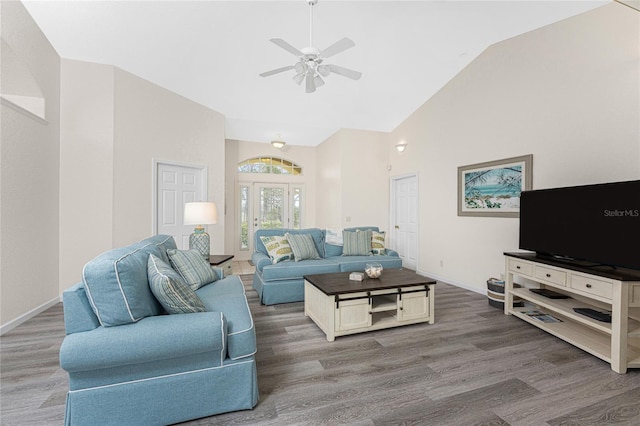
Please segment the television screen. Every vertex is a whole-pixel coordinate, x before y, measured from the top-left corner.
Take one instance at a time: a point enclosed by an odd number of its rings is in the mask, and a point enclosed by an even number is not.
[[[603,265],[640,269],[640,180],[613,183],[528,191],[522,192],[520,203],[520,248],[544,255],[584,261],[596,266]]]

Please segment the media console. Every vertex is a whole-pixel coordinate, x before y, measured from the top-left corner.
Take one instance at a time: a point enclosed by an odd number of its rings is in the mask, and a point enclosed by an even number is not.
[[[614,270],[591,268],[575,264],[537,257],[532,253],[505,253],[505,314],[515,316],[611,364],[611,369],[618,373],[626,373],[627,368],[640,368],[640,271],[620,269]],[[574,308],[590,308],[601,311],[611,311],[611,323],[602,322],[574,312]],[[529,291],[530,288],[548,288],[570,297],[565,299],[553,299]],[[532,310],[558,318],[561,322],[545,322],[533,315]],[[514,295],[525,301],[525,307],[513,307]],[[519,283],[522,287],[514,288],[514,279],[517,275]]]

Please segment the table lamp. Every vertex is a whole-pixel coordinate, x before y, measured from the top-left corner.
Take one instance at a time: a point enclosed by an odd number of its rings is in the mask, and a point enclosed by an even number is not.
[[[211,202],[188,202],[184,204],[184,225],[196,225],[194,231],[189,238],[189,249],[194,249],[199,251],[208,262],[210,252],[210,236],[204,229],[204,225],[217,224],[217,211],[215,203]]]

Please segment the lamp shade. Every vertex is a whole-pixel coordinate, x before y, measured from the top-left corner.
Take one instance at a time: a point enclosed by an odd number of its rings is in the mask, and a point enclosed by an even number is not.
[[[188,202],[184,204],[184,225],[200,225],[217,224],[217,209],[215,203],[211,202]]]

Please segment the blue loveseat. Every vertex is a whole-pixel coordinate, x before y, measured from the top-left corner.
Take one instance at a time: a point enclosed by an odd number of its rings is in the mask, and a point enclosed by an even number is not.
[[[252,261],[255,266],[255,271],[252,285],[259,295],[261,303],[267,305],[304,301],[304,275],[344,272],[364,271],[366,263],[378,262],[386,269],[397,269],[402,267],[402,261],[397,252],[386,248],[384,255],[343,256],[343,246],[326,243],[326,230],[317,228],[307,229],[259,229],[254,234],[254,251],[252,255]],[[310,234],[321,259],[289,260],[273,264],[267,250],[260,237],[265,236],[284,236],[287,232],[293,234]],[[378,227],[367,226],[367,227],[348,228],[344,231],[363,231],[370,230],[380,232]]]
[[[242,282],[234,275],[222,279],[222,270],[217,270],[218,280],[195,290],[207,312],[166,314],[150,290],[147,281],[147,264],[150,254],[168,261],[166,250],[177,247],[172,237],[159,235],[128,246],[106,252],[87,264],[83,273],[83,281],[66,290],[63,295],[64,316],[66,335],[60,350],[60,365],[70,375],[65,417],[65,425],[164,425],[231,411],[253,408],[259,400],[255,357],[256,347],[255,329]]]

